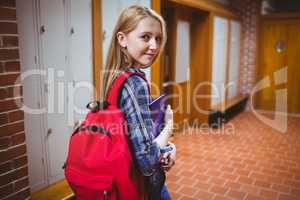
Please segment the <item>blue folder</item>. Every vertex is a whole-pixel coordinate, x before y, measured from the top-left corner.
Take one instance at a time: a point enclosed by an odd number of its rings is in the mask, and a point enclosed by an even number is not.
[[[151,116],[154,123],[154,128],[153,133],[154,137],[157,137],[160,133],[164,126],[164,117],[167,106],[167,101],[166,103],[167,97],[166,93],[162,95],[152,101],[149,106],[151,111]]]

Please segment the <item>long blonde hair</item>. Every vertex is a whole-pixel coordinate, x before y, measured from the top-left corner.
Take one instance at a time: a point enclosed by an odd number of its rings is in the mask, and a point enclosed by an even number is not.
[[[136,5],[134,5],[127,8],[123,11],[119,17],[116,25],[113,31],[108,53],[106,64],[103,70],[102,87],[102,93],[101,97],[106,99],[112,84],[115,79],[126,66],[132,66],[133,60],[128,53],[126,48],[120,46],[117,37],[117,33],[120,32],[127,34],[135,29],[141,20],[147,17],[151,17],[155,19],[160,22],[161,27],[162,31],[162,42],[160,48],[159,55],[166,42],[166,31],[165,22],[163,18],[153,10],[149,8]]]

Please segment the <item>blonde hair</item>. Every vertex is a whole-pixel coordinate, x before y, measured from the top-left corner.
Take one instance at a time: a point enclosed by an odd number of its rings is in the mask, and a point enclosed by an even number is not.
[[[166,31],[165,22],[163,18],[153,10],[142,6],[134,5],[127,8],[123,11],[119,17],[116,25],[113,32],[109,48],[107,60],[104,69],[103,77],[102,82],[102,98],[106,99],[112,84],[115,79],[126,66],[132,66],[133,60],[128,53],[126,48],[120,46],[117,37],[117,33],[120,32],[127,34],[134,30],[137,26],[139,22],[143,19],[147,17],[151,17],[155,19],[160,22],[161,27],[162,31],[162,42],[160,47],[159,54],[160,54],[165,45],[167,36],[166,35]]]

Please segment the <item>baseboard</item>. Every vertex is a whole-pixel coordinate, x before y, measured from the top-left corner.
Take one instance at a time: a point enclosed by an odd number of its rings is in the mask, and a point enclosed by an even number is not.
[[[246,98],[243,98],[239,101],[227,108],[223,111],[215,110],[211,110],[209,116],[209,126],[213,128],[218,128],[231,119],[244,110],[247,104],[248,98],[249,97],[244,97]]]

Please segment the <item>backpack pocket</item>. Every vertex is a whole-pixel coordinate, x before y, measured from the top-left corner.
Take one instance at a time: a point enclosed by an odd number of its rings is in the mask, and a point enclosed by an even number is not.
[[[71,186],[75,194],[76,200],[116,200],[116,194],[111,191],[105,190],[95,190],[88,188],[87,188],[80,186]]]
[[[116,189],[114,186],[114,182],[112,177],[106,176],[90,176],[79,172],[79,171],[72,169],[68,166],[65,170],[65,176],[76,197],[77,200],[116,200]]]

